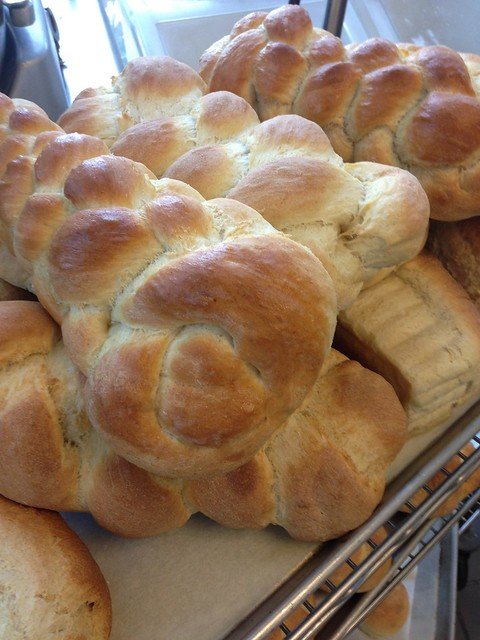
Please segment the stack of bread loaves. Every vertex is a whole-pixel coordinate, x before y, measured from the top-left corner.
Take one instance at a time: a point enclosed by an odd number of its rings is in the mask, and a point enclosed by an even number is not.
[[[86,90],[60,122],[82,132],[66,134],[35,107],[3,98],[0,156],[5,158],[0,186],[0,220],[5,260],[0,262],[0,274],[33,292],[61,327],[67,354],[87,379],[75,387],[72,367],[46,354],[60,350],[50,337],[40,350],[59,376],[53,388],[71,386],[67,410],[50,412],[56,434],[44,452],[63,481],[54,482],[42,497],[37,491],[49,486],[41,472],[27,479],[28,456],[15,472],[7,447],[2,490],[19,500],[55,508],[91,509],[109,528],[133,535],[144,535],[182,524],[196,509],[232,526],[263,526],[271,521],[281,523],[298,539],[325,539],[358,525],[381,499],[384,469],[404,441],[398,407],[390,392],[384,392],[397,436],[384,435],[386,446],[372,446],[362,463],[353,462],[339,425],[334,436],[350,465],[334,464],[355,488],[359,514],[346,523],[315,524],[316,496],[304,522],[281,495],[313,480],[313,473],[302,479],[296,469],[294,439],[285,425],[314,421],[320,429],[319,396],[325,405],[326,371],[351,370],[350,365],[332,364],[332,354],[317,378],[333,337],[337,306],[331,281],[318,259],[326,261],[345,315],[363,287],[389,287],[387,273],[419,252],[425,240],[429,203],[415,178],[404,170],[368,163],[345,166],[317,125],[297,116],[281,116],[261,124],[245,100],[224,92],[204,96],[204,81],[186,66],[166,58],[133,60],[109,89]],[[469,361],[458,346],[453,357],[438,362],[448,380],[461,375],[466,390],[447,394],[437,415],[417,425],[396,377],[377,366],[396,388],[410,415],[410,432],[427,429],[478,393],[479,319],[466,304],[445,328],[470,326],[473,351]],[[122,494],[112,485],[93,498],[95,491],[114,476],[113,467],[151,487],[153,507],[144,524],[121,522]],[[257,480],[249,502],[263,505],[259,513],[244,504],[234,516],[230,505],[242,503],[236,488],[245,474]],[[434,380],[420,400],[420,413],[429,414],[444,388]],[[348,414],[344,390],[338,388],[328,409],[332,416]],[[380,475],[369,483],[369,497],[357,499],[366,489],[357,473],[351,476],[351,464],[362,472],[376,469]],[[422,292],[418,299],[434,317],[446,314]],[[309,247],[304,248],[276,230],[248,205],[254,205],[271,223]],[[33,433],[21,423],[14,434],[30,442]],[[345,387],[364,399],[350,375],[342,378]],[[71,400],[82,388],[86,413]],[[400,304],[409,297],[407,291],[385,299]],[[376,439],[374,417],[367,411],[368,428]],[[381,399],[369,403],[382,416]],[[5,425],[13,424],[5,401]],[[297,468],[309,469],[300,455]],[[5,442],[14,435],[4,426]],[[82,477],[100,478],[85,485]],[[27,413],[14,405],[15,416]],[[305,433],[296,425],[292,433]]]
[[[125,535],[148,535],[179,526],[198,510],[227,525],[261,527],[276,521],[299,539],[324,540],[355,527],[367,518],[383,494],[385,470],[405,441],[405,417],[391,388],[380,378],[332,351],[321,369],[332,340],[337,305],[329,276],[312,253],[278,232],[248,206],[232,200],[204,200],[194,189],[173,179],[154,180],[149,170],[136,162],[108,154],[103,141],[85,134],[64,134],[38,117],[38,109],[4,99],[5,135],[2,147],[7,151],[13,137],[26,140],[20,156],[10,159],[0,186],[0,213],[4,242],[17,266],[18,284],[34,290],[43,305],[61,325],[65,346],[60,341],[57,327],[36,303],[14,303],[2,309],[0,331],[3,367],[0,430],[2,458],[1,489],[7,496],[29,504],[57,509],[91,510],[103,525]],[[418,196],[418,227],[423,237],[426,207],[418,186],[398,171],[399,200]],[[316,147],[339,164],[318,128]],[[21,398],[11,392],[14,377],[26,389]],[[339,479],[351,488],[339,505]],[[399,206],[399,216],[411,213]]]
[[[81,94],[60,121],[67,131],[96,135],[105,130],[104,141],[111,145],[112,152],[142,163],[159,177],[175,178],[190,184],[206,198],[231,197],[252,207],[277,228],[308,247],[321,259],[335,284],[339,308],[344,309],[353,302],[364,284],[382,272],[415,256],[425,243],[429,212],[427,200],[417,181],[405,171],[372,163],[344,164],[319,126],[295,115],[282,116],[261,124],[252,108],[242,99],[225,91],[201,96],[202,81],[194,71],[169,58],[143,58],[131,61],[109,89],[90,90]],[[179,101],[175,112],[171,106],[174,96]]]
[[[243,99],[221,91],[201,97],[193,108],[190,97],[183,116],[170,116],[171,86],[166,81],[179,64],[166,58],[133,60],[109,89],[90,90],[81,95],[62,119],[62,125],[88,132],[98,131],[101,122],[109,132],[116,122],[118,140],[108,139],[112,151],[142,162],[158,174],[187,181],[205,197],[227,195],[254,207],[273,224],[313,250],[323,260],[335,284],[341,321],[339,334],[340,348],[386,377],[393,384],[408,413],[410,434],[417,434],[449,422],[480,394],[480,317],[438,263],[428,257],[410,260],[420,244],[427,209],[406,172],[369,163],[344,164],[332,151],[321,128],[295,115],[280,115],[261,124]],[[288,15],[289,28],[295,29],[295,18],[304,11],[292,6],[271,13],[272,22]],[[136,77],[148,77],[149,92],[139,96]],[[191,70],[188,76],[198,92],[201,85]],[[152,100],[163,117],[152,120]],[[401,263],[408,263],[395,275],[385,277]],[[220,59],[226,68],[229,62],[227,55]],[[238,28],[254,24],[247,19]],[[255,24],[247,34],[257,33]],[[348,322],[348,337],[342,339]],[[360,307],[372,300],[363,312]],[[355,338],[354,331],[364,332]],[[240,49],[246,56],[248,47]]]
[[[126,536],[148,536],[181,526],[197,511],[230,528],[280,526],[298,540],[325,541],[364,523],[382,498],[387,470],[408,437],[447,421],[480,394],[480,314],[434,258],[421,252],[426,239],[430,209],[439,218],[467,217],[480,211],[476,155],[480,109],[466,65],[475,70],[476,60],[438,47],[431,50],[376,41],[346,50],[334,36],[313,28],[304,9],[291,7],[247,17],[203,56],[202,77],[169,57],[133,60],[108,88],[84,90],[56,125],[36,105],[0,96],[0,278],[35,295],[39,301],[0,301],[0,494],[24,504],[56,510],[89,511],[107,529]],[[339,312],[338,343],[376,373],[330,348]],[[437,136],[448,124],[451,142],[438,143]],[[5,298],[30,295],[13,288],[5,292]]]

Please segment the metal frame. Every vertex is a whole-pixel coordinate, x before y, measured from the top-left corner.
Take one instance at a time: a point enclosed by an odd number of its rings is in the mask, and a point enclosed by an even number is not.
[[[288,640],[307,640],[322,630],[321,639],[339,640],[352,630],[423,557],[433,545],[440,541],[458,521],[462,530],[476,517],[480,500],[480,489],[473,494],[450,516],[436,520],[432,527],[432,516],[437,509],[480,465],[480,400],[455,423],[429,451],[422,454],[388,487],[383,501],[369,521],[340,541],[326,545],[257,609],[252,615],[227,636],[228,640],[265,640],[271,632],[280,627]],[[389,558],[393,558],[392,566],[379,585],[355,602],[352,597],[364,581]],[[334,571],[346,561],[353,572],[336,588],[328,580]],[[298,607],[303,605],[307,613],[305,619],[293,630],[282,622]],[[366,541],[372,548],[370,555],[358,567],[349,558]],[[331,591],[318,605],[312,606],[307,600],[326,582]],[[378,547],[370,537],[382,526],[386,526],[390,532],[386,540]],[[434,492],[425,485],[440,470],[446,479]],[[417,508],[410,504],[409,499],[423,486],[426,498]],[[447,472],[444,466],[457,453],[462,461],[454,473]],[[472,439],[478,447],[469,457],[459,453],[461,448]],[[412,512],[401,516],[397,514],[400,506],[408,504]]]

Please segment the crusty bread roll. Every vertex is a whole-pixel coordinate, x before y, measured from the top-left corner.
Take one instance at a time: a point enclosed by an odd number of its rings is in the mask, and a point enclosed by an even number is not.
[[[478,469],[452,493],[433,513],[432,517],[439,517],[447,515],[459,506],[459,503],[463,500],[471,493],[480,487],[480,469]],[[440,470],[425,484],[432,492],[444,483],[447,478],[447,474]],[[421,487],[408,502],[414,507],[418,507],[430,496],[429,492]],[[445,470],[451,474],[462,464],[463,458],[456,453],[444,466]],[[469,443],[460,450],[463,455],[470,456],[474,452],[475,448],[472,443]],[[409,513],[412,509],[406,505],[400,510]]]
[[[263,124],[245,100],[228,92],[219,92],[194,99],[189,92],[194,72],[183,70],[176,79],[178,93],[187,92],[188,99],[180,100],[176,110],[172,110],[169,96],[173,86],[168,82],[162,95],[162,77],[174,77],[173,68],[179,64],[168,58],[141,58],[130,62],[109,89],[91,90],[82,95],[60,121],[66,130],[99,135],[102,127],[109,133],[102,138],[111,145],[111,119],[125,128],[111,146],[112,152],[142,163],[157,175],[181,180],[191,185],[206,198],[231,197],[255,208],[274,226],[310,248],[324,263],[334,282],[340,310],[347,307],[357,296],[363,284],[382,270],[410,259],[420,251],[425,240],[429,210],[428,201],[417,180],[405,171],[369,163],[344,165],[319,126],[296,115],[281,116]],[[142,92],[133,94],[131,87],[134,78],[138,89],[142,85]],[[108,95],[121,96],[115,101],[106,100]]]
[[[199,476],[228,471],[248,460],[299,405],[316,379],[330,344],[336,319],[336,300],[331,280],[320,262],[305,248],[276,231],[256,211],[235,201],[222,199],[207,201],[185,184],[172,180],[155,181],[146,167],[125,158],[101,154],[106,148],[98,139],[78,134],[59,136],[49,142],[32,165],[10,163],[0,186],[0,216],[10,235],[9,246],[29,275],[23,285],[36,293],[41,302],[62,325],[63,338],[74,361],[88,377],[87,404],[90,417],[119,454],[156,473],[173,477]]]
[[[450,419],[453,413],[480,395],[480,314],[461,287],[453,280],[436,258],[424,252],[401,267],[382,281],[364,290],[352,306],[340,314],[336,340],[339,348],[366,366],[384,376],[394,387],[407,413],[410,435],[424,432]]]
[[[396,634],[407,622],[410,611],[410,604],[407,590],[404,585],[400,583],[380,602],[370,615],[366,617],[360,625],[360,629],[372,638],[387,638]]]
[[[324,128],[336,151],[348,162],[368,160],[407,168],[419,178],[430,199],[432,218],[447,220],[463,219],[480,214],[480,166],[478,159],[480,147],[479,56],[459,54],[443,46],[399,45],[377,38],[345,47],[340,39],[321,29],[313,28],[309,15],[302,7],[287,5],[268,13],[254,13],[237,22],[230,35],[217,42],[202,55],[200,73],[212,91],[227,90],[240,95],[253,105],[262,121],[285,113],[296,113],[314,121]]]
[[[57,513],[30,508],[0,497],[0,640],[107,640],[110,634],[111,622],[111,603],[107,585],[99,569],[84,544],[68,527]]]
[[[356,591],[360,593],[368,591],[374,588],[383,578],[387,573],[391,566],[392,560],[390,556],[376,571],[372,573]],[[353,570],[346,561],[329,576],[328,580],[335,586],[340,585],[352,572]],[[368,557],[373,552],[373,548],[370,544],[366,542],[355,551],[350,558],[357,566],[361,565]],[[386,529],[382,527],[371,536],[372,542],[378,546],[388,537]],[[326,592],[330,591],[327,584],[321,586],[321,589]]]
[[[428,247],[437,257],[453,277],[461,284],[477,307],[480,309],[480,216],[467,220],[450,223],[435,222],[430,226]]]
[[[392,388],[380,377],[334,351],[330,352],[314,387],[302,406],[248,463],[226,475],[189,481],[155,476],[117,456],[90,426],[82,404],[84,379],[68,358],[56,325],[37,302],[0,302],[0,493],[28,504],[62,510],[90,510],[99,523],[116,533],[131,536],[151,535],[183,525],[193,512],[200,511],[223,525],[236,528],[261,528],[271,523],[280,524],[296,539],[320,541],[336,537],[364,522],[381,499],[384,490],[386,469],[406,441],[406,417]]]

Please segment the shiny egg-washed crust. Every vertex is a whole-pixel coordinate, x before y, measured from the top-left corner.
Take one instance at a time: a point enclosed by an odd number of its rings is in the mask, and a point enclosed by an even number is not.
[[[59,121],[67,130],[98,135],[104,130],[109,134],[103,138],[110,146],[113,153],[143,163],[156,175],[178,179],[191,185],[205,198],[230,197],[253,207],[274,226],[308,247],[321,259],[334,282],[340,309],[346,308],[356,297],[364,284],[380,272],[408,260],[418,253],[424,244],[429,214],[428,201],[417,180],[409,172],[372,163],[344,164],[319,126],[296,115],[283,115],[260,125],[256,112],[241,98],[225,91],[192,98],[193,71],[184,69],[177,79],[179,94],[183,88],[188,99],[179,100],[176,111],[172,112],[167,85],[164,96],[161,79],[166,75],[171,76],[178,63],[170,58],[140,58],[130,62],[120,76],[113,81],[112,89],[90,90],[81,96]],[[149,82],[141,94],[132,95],[130,84],[135,77],[140,87],[147,67]],[[138,108],[130,107],[129,114],[136,114],[125,120],[120,109],[121,100],[126,104],[138,104]],[[123,122],[115,141],[110,134],[110,121]],[[105,96],[113,94],[119,96],[114,110]],[[99,104],[105,104],[105,109],[99,111]]]
[[[441,220],[459,220],[480,214],[480,57],[472,54],[459,54],[444,46],[420,46],[397,44],[378,38],[370,39],[363,43],[344,46],[340,39],[321,29],[313,27],[307,10],[288,4],[269,13],[255,13],[237,22],[231,34],[209,48],[201,57],[200,73],[211,91],[229,90],[245,98],[255,108],[262,121],[281,114],[296,113],[318,123],[328,135],[336,152],[349,162],[372,161],[406,168],[419,178],[430,199],[432,217]]]
[[[24,171],[31,167],[33,163],[31,156],[36,157],[47,142],[63,132],[61,128],[49,119],[47,115],[40,107],[29,101],[21,99],[11,99],[0,92],[0,178],[3,177],[10,163],[22,167]],[[2,276],[10,283],[21,287],[26,275],[19,262],[12,253],[9,238],[8,227],[4,221],[0,219],[0,266]],[[14,199],[23,197],[29,187],[24,181],[17,184],[18,196],[13,195]]]
[[[111,603],[108,588],[99,568],[82,542],[68,527],[59,514],[20,505],[0,496],[0,640],[101,640],[106,640],[110,637],[111,621]]]
[[[434,222],[429,229],[428,247],[442,263],[445,268],[466,291],[476,306],[480,310],[480,216],[466,220],[450,223]]]
[[[398,269],[380,282],[364,290],[350,308],[340,314],[335,342],[345,353],[386,378],[394,387],[407,413],[410,435],[421,433],[451,419],[453,415],[480,395],[480,314],[465,292],[451,277],[434,256],[424,252]]]
[[[336,537],[358,526],[367,519],[383,495],[386,469],[404,444],[406,435],[406,417],[393,390],[385,380],[332,350],[327,357],[317,382],[303,404],[250,461],[232,472],[216,477],[191,480],[160,477],[149,473],[115,454],[89,424],[83,405],[84,378],[71,362],[61,341],[59,329],[37,302],[0,302],[0,492],[12,499],[33,505],[62,510],[89,510],[100,524],[118,534],[135,537],[152,535],[182,526],[197,510],[223,525],[235,528],[262,528],[271,523],[283,526],[295,539],[321,541]]]
[[[83,91],[78,95],[72,105],[59,119],[59,124],[66,132],[81,132],[100,138],[110,145],[118,138],[121,133],[136,123],[153,120],[161,115],[170,116],[189,113],[194,107],[201,96],[206,93],[206,85],[199,75],[188,66],[171,58],[165,57],[154,58],[142,57],[129,62],[121,74],[113,78],[111,87],[96,89],[90,88]]]
[[[315,381],[333,336],[337,308],[333,285],[323,266],[310,251],[278,232],[250,207],[227,198],[205,201],[194,189],[174,179],[157,180],[143,165],[127,159],[106,154],[104,142],[90,136],[64,133],[45,145],[38,157],[24,156],[30,162],[10,163],[0,184],[0,216],[9,236],[8,247],[28,275],[21,284],[35,293],[44,306],[60,324],[70,356],[87,377],[87,407],[91,420],[118,453],[150,471],[173,477],[202,476],[231,470],[246,462],[301,403]]]

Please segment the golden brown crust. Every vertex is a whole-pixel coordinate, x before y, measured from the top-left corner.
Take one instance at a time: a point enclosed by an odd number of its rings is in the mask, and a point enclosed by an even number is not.
[[[253,210],[232,200],[206,201],[188,186],[173,180],[154,181],[152,173],[142,165],[121,157],[99,154],[105,147],[101,142],[83,134],[62,135],[44,145],[36,161],[28,166],[34,175],[24,193],[25,204],[5,213],[4,220],[28,274],[23,284],[35,290],[42,303],[62,325],[68,350],[88,378],[89,409],[96,427],[106,434],[118,453],[152,471],[170,476],[199,476],[229,470],[245,462],[300,403],[313,384],[331,340],[335,318],[335,299],[332,285],[321,263],[308,251],[274,230]],[[142,353],[142,340],[153,348],[154,367],[134,354]],[[124,393],[123,387],[133,376],[146,381],[143,396],[135,383]],[[193,356],[198,376],[189,378],[185,363]],[[225,391],[235,388],[234,400],[223,411]],[[285,354],[300,366],[285,369],[282,359]],[[217,344],[222,344],[219,353],[213,358]],[[213,108],[208,100],[204,114]],[[212,423],[212,414],[220,417]]]
[[[389,380],[396,390],[408,415],[410,434],[426,431],[448,420],[454,411],[473,400],[480,392],[479,372],[480,362],[480,314],[464,292],[435,258],[426,252],[402,266],[382,281],[364,290],[351,308],[340,314],[337,332],[337,344],[351,356]]]
[[[312,250],[324,263],[335,284],[339,308],[345,308],[353,301],[365,280],[369,280],[377,270],[402,262],[419,251],[425,242],[428,201],[418,182],[406,172],[366,163],[343,167],[339,158],[332,150],[327,137],[317,125],[295,115],[278,116],[253,128],[249,117],[236,141],[231,139],[231,130],[217,129],[216,144],[195,147],[175,161],[166,171],[165,176],[185,181],[207,198],[227,195],[255,208],[272,224]],[[223,101],[217,94],[210,94],[215,110],[201,107],[205,117],[196,122],[197,140],[205,139],[205,127],[209,134],[217,117],[216,111]],[[159,146],[154,152],[147,151],[139,158],[152,168],[158,165],[156,158],[161,155]],[[142,124],[135,128],[135,135],[142,139]],[[240,119],[240,105],[235,105],[233,112]],[[214,118],[208,127],[207,116]],[[229,98],[226,107],[233,103]]]
[[[363,160],[382,162],[407,168],[420,179],[430,199],[433,219],[456,220],[478,215],[480,211],[480,191],[478,187],[478,160],[480,152],[480,60],[478,56],[459,54],[444,46],[397,45],[384,39],[374,38],[362,43],[344,47],[340,41],[321,29],[314,29],[306,10],[298,6],[290,5],[269,13],[265,18],[244,19],[240,37],[235,26],[231,34],[212,46],[202,57],[205,63],[200,72],[212,91],[227,89],[240,94],[253,105],[262,119],[285,113],[297,113],[315,121],[324,128],[335,149],[346,161]],[[242,88],[236,87],[228,72],[234,74],[242,69]],[[476,179],[465,180],[466,175],[474,171]]]
[[[271,464],[264,452],[260,452],[253,459],[237,469],[223,476],[193,481],[187,487],[187,499],[202,512],[224,526],[232,528],[264,528],[275,519],[275,508],[274,479]]]
[[[265,441],[277,424],[301,402],[297,389],[312,385],[318,372],[317,365],[320,352],[329,347],[318,336],[318,325],[311,315],[300,311],[316,294],[317,284],[312,288],[306,277],[311,264],[310,257],[298,255],[295,244],[286,239],[280,242],[268,237],[236,241],[205,250],[198,250],[174,261],[150,277],[117,310],[127,325],[161,330],[174,329],[170,337],[141,348],[134,337],[102,358],[92,375],[89,390],[92,416],[118,450],[118,434],[136,406],[136,430],[122,434],[122,453],[139,464],[138,451],[147,459],[157,458],[167,476],[175,473],[170,460],[180,460],[185,475],[202,475],[214,473],[221,450],[224,468],[234,468],[252,456],[260,440]],[[302,361],[302,368],[287,373],[280,365],[285,357],[292,361]],[[162,407],[162,430],[158,430],[158,406]],[[278,279],[279,270],[292,275],[288,280]],[[108,371],[116,371],[117,383],[113,386]],[[154,470],[149,461],[141,465]],[[301,327],[302,341],[295,326]],[[280,404],[272,399],[276,396],[282,399]],[[194,326],[205,326],[200,333]]]
[[[210,90],[214,92],[222,90],[235,93],[246,100],[251,104],[255,105],[255,93],[250,79],[256,60],[258,54],[264,46],[266,42],[265,36],[261,33],[257,33],[254,31],[249,31],[239,34],[235,39],[222,53],[219,61],[221,62],[223,56],[228,58],[229,62],[228,69],[223,70],[222,64],[217,64],[213,71],[210,82]]]
[[[99,569],[85,546],[56,513],[38,510],[11,502],[0,496],[0,536],[2,540],[0,551],[0,615],[2,622],[2,637],[9,640],[63,640],[67,638],[73,640],[108,640],[111,627],[111,603],[107,585]]]
[[[403,584],[399,584],[385,597],[365,619],[360,625],[360,629],[372,638],[388,638],[400,631],[407,621],[410,611],[410,604],[407,590]]]
[[[20,155],[27,154],[31,152],[37,136],[44,131],[61,132],[61,128],[50,120],[45,112],[35,104],[26,100],[18,99],[11,99],[2,94],[0,98],[0,174],[2,177],[9,162]]]
[[[177,115],[165,115],[164,98],[157,87],[151,96],[152,122],[131,103],[129,113],[134,120],[112,145],[112,151],[144,164],[158,176],[164,176],[187,182],[207,198],[230,196],[261,209],[261,213],[273,224],[280,224],[276,211],[279,202],[284,214],[279,228],[307,246],[323,261],[335,283],[340,308],[347,307],[356,296],[364,281],[372,278],[372,269],[392,266],[390,250],[396,254],[393,264],[407,260],[420,251],[425,239],[428,203],[418,184],[404,179],[402,170],[389,174],[392,181],[398,180],[398,194],[411,193],[408,206],[380,208],[383,185],[376,183],[375,171],[358,172],[355,181],[349,177],[350,171],[333,151],[326,135],[316,124],[288,112],[297,92],[298,75],[306,73],[308,63],[289,41],[289,26],[279,28],[279,38],[265,46],[255,64],[257,107],[287,113],[260,124],[255,113],[244,99],[222,90],[202,97],[195,103],[179,101]],[[359,66],[343,60],[339,52],[340,42],[330,36],[323,36],[318,47],[308,43],[313,66],[323,58],[333,59],[331,72],[323,65],[317,74],[336,84],[335,96],[321,90],[309,104],[299,102],[299,108],[332,109],[335,115],[334,129],[328,134],[347,139],[341,123],[342,106],[339,111],[339,84],[345,83],[345,109],[356,90],[361,73]],[[361,203],[369,190],[377,194],[377,216],[369,218],[368,231],[354,249],[348,240],[359,233],[357,222],[363,219],[365,211]],[[370,113],[379,102],[367,87],[357,106],[358,126],[362,127],[363,110]],[[240,93],[246,66],[242,64],[224,80]],[[334,173],[336,187],[339,179],[356,184],[352,197],[344,199],[342,189],[337,189],[327,181]],[[241,31],[236,47],[249,46],[243,40],[257,31]],[[401,108],[386,105],[392,121],[400,117]],[[390,89],[397,91],[398,75],[393,74],[387,83]],[[125,83],[116,85],[122,100],[127,100]],[[167,63],[159,58],[155,73],[160,75],[162,65]],[[332,221],[331,210],[335,206],[339,217]],[[136,62],[129,64],[129,74],[133,75]],[[404,65],[406,75],[418,74]],[[364,140],[373,133],[365,126]],[[262,48],[264,33],[257,33]],[[262,94],[270,96],[269,101],[262,101]],[[304,212],[302,206],[308,204],[311,210]],[[287,83],[285,67],[292,82]],[[322,95],[327,95],[327,102],[322,102]],[[97,117],[92,106],[92,120]],[[268,117],[266,111],[261,113],[262,118]],[[139,77],[143,67],[139,61]],[[90,92],[82,100],[90,100]],[[245,84],[245,93],[251,85]]]
[[[83,404],[84,379],[73,366],[58,338],[58,330],[38,304],[17,302],[0,304],[0,336],[5,344],[11,341],[10,354],[16,345],[17,324],[31,327],[30,353],[22,351],[22,359],[12,362],[14,355],[0,367],[0,393],[4,392],[0,417],[0,491],[26,503],[67,510],[89,510],[101,525],[120,535],[147,536],[181,526],[198,510],[225,526],[261,528],[272,522],[284,527],[297,539],[321,541],[329,539],[361,524],[370,514],[382,495],[386,469],[403,444],[405,436],[405,416],[391,387],[378,376],[349,361],[338,352],[331,351],[312,392],[301,407],[287,422],[250,461],[224,475],[193,480],[165,478],[153,475],[114,454],[88,422]],[[158,377],[158,350],[152,340],[143,339],[143,352],[131,349],[130,380],[126,380],[123,369],[116,365],[117,407],[112,404],[108,410],[124,429],[125,440],[133,435],[128,432],[128,415],[118,399],[124,395],[124,406],[132,406],[149,395],[150,378]],[[195,351],[202,348],[205,338],[199,329],[187,333],[180,346],[189,348],[188,360],[177,367],[183,376],[196,375]],[[237,451],[233,451],[230,460],[236,468],[242,462]],[[219,411],[212,411],[211,423],[223,419]],[[11,392],[12,380],[15,388],[22,384],[22,396]],[[253,393],[242,402],[252,407]],[[214,382],[213,363],[207,383]],[[52,345],[44,344],[45,335],[53,340]],[[196,437],[196,432],[188,432],[189,437]],[[137,423],[139,431],[145,426]]]
[[[137,123],[153,120],[163,116],[169,116],[182,111],[186,113],[206,91],[206,86],[201,77],[186,65],[168,57],[153,58],[143,57],[130,62],[118,77],[113,77],[111,88],[88,89],[79,94],[73,104],[59,119],[60,126],[69,133],[79,132],[100,138],[110,146],[125,129]]]
[[[191,513],[184,503],[179,482],[153,476],[110,452],[96,466],[89,480],[88,507],[99,524],[115,534],[130,537],[143,537],[158,534],[184,525],[188,520]]]
[[[214,520],[236,527],[263,527],[269,521],[282,525],[294,539],[323,541],[336,537],[358,526],[367,519],[381,498],[385,486],[384,471],[404,443],[406,431],[405,416],[391,388],[378,376],[332,351],[314,388],[302,406],[270,440],[263,451],[249,463],[223,477],[192,481],[189,485],[189,499]],[[273,485],[276,504],[272,505],[270,496]]]

